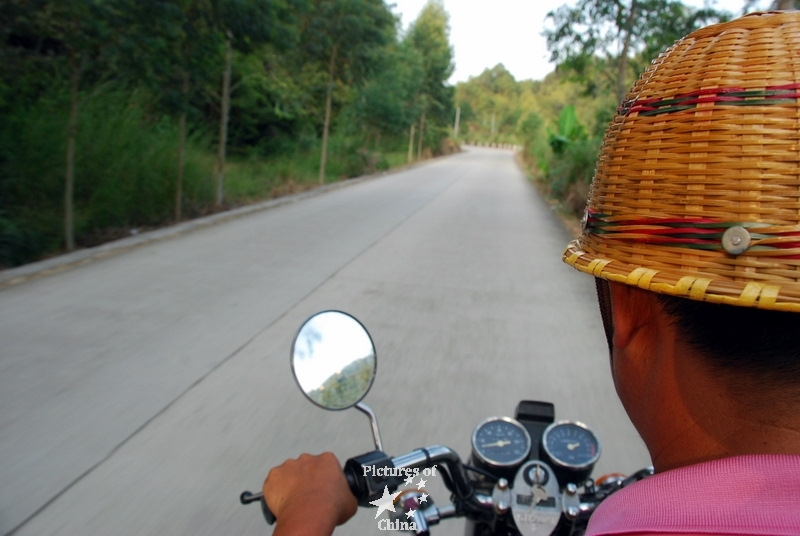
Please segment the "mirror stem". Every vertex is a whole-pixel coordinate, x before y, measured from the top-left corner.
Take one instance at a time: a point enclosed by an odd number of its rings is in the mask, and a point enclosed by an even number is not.
[[[355,408],[367,415],[370,421],[375,446],[377,451],[383,451],[382,442],[379,428],[377,418],[373,411],[365,404],[361,402],[355,404]]]

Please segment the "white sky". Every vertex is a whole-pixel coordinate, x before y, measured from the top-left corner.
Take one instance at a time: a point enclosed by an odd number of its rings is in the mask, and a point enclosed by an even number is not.
[[[471,76],[477,75],[501,62],[517,80],[533,79],[541,80],[555,67],[548,63],[549,54],[546,48],[545,40],[541,35],[547,13],[566,3],[574,3],[574,0],[444,0],[444,5],[450,16],[450,40],[455,52],[455,71],[450,80],[451,85],[466,80]],[[394,4],[393,12],[402,16],[401,22],[404,31],[416,18],[428,0],[387,0],[388,5]],[[715,0],[710,3],[718,9],[723,9],[739,15],[745,0]],[[686,4],[702,7],[704,0],[683,0]],[[762,0],[758,5],[763,9],[770,5],[769,0]]]

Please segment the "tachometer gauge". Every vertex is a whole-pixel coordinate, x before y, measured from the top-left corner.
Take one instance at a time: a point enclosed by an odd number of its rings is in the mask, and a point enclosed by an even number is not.
[[[531,438],[526,429],[516,420],[506,417],[494,417],[481,422],[475,429],[472,436],[472,447],[474,459],[482,464],[495,469],[515,468],[527,459],[531,448]]]
[[[594,465],[599,458],[601,449],[599,441],[593,432],[585,425],[579,422],[561,421],[549,425],[544,431],[541,444],[543,458],[555,469],[560,481],[562,477],[567,480],[561,484],[568,482],[580,483],[588,477]]]

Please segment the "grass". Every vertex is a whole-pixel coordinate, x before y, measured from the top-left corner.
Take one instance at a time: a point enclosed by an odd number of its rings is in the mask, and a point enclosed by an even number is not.
[[[176,184],[178,135],[176,122],[165,117],[154,121],[139,103],[136,94],[109,92],[83,96],[79,112],[75,159],[74,226],[76,241],[79,246],[94,245],[101,238],[116,234],[110,230],[134,227],[160,225],[172,219]],[[0,127],[0,195],[3,200],[3,217],[8,223],[0,226],[0,266],[12,266],[61,252],[64,233],[63,224],[66,138],[68,102],[64,94],[50,100],[42,100],[30,108],[13,110]],[[183,185],[185,210],[188,216],[197,213],[212,200],[211,178],[208,171],[214,163],[202,134],[193,133],[187,139]]]
[[[227,163],[224,184],[224,199],[226,204],[240,205],[293,193],[316,186],[318,182],[318,158],[311,155],[292,155],[275,157],[271,159],[259,158],[232,158]]]
[[[153,228],[173,222],[177,170],[178,132],[176,119],[166,116],[156,116],[142,104],[136,93],[108,91],[84,96],[80,107],[75,166],[75,237],[78,247],[89,247],[129,234],[130,229]],[[64,93],[26,109],[14,109],[0,126],[0,253],[0,269],[26,263],[62,252],[64,237],[64,180],[68,100]],[[226,163],[223,207],[237,206],[302,191],[318,185],[320,149],[318,141],[300,143],[286,140],[279,153],[268,156],[259,155],[254,148],[249,156],[233,156]],[[386,152],[366,149],[361,139],[334,133],[330,140],[325,183],[405,165],[407,156],[402,140],[385,140]],[[196,131],[188,136],[185,156],[182,203],[182,218],[190,218],[219,210],[214,204],[216,187],[215,150],[208,136]]]

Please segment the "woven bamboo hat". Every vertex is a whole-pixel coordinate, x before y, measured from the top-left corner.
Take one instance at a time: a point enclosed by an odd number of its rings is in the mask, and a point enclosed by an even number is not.
[[[605,135],[588,200],[583,236],[568,245],[563,260],[577,269],[608,280],[632,285],[656,292],[712,302],[800,312],[800,12],[758,13],[698,30],[679,41],[653,62],[629,93]]]

